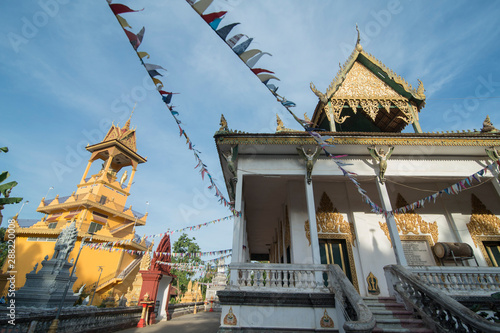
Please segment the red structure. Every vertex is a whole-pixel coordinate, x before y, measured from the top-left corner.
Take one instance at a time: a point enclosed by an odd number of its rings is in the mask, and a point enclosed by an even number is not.
[[[147,325],[154,324],[156,321],[155,308],[160,284],[160,280],[167,278],[169,285],[174,277],[170,272],[170,265],[163,264],[160,262],[171,263],[171,245],[169,236],[167,233],[162,239],[153,255],[150,266],[148,270],[139,270],[142,276],[143,282],[141,289],[139,303],[146,309],[143,312],[145,318],[142,318],[137,327],[143,327]],[[168,318],[168,295],[163,301]]]

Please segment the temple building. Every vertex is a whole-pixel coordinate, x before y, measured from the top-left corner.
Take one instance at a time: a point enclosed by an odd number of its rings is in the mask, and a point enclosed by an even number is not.
[[[22,228],[16,223],[16,290],[25,284],[27,273],[33,272],[33,267],[40,269],[45,256],[53,254],[55,242],[61,232],[74,221],[78,232],[76,244],[68,259],[76,259],[83,238],[89,245],[83,247],[77,265],[75,274],[78,278],[73,286],[78,289],[85,284],[87,292],[96,292],[93,305],[99,305],[104,298],[113,299],[126,293],[138,273],[142,255],[131,251],[144,251],[148,249],[149,244],[135,235],[135,228],[146,224],[147,214],[138,213],[126,204],[138,165],[147,160],[136,152],[136,129],[130,129],[130,118],[122,128],[113,124],[102,141],[85,148],[92,154],[75,192],[68,196],[62,197],[58,195],[52,199],[42,198],[37,211],[46,214],[40,221],[30,227]],[[0,290],[5,294],[8,274],[1,274],[0,279]],[[103,163],[97,174],[88,175],[92,165]],[[8,271],[7,262],[2,268],[2,272]]]
[[[303,116],[318,135],[286,128],[279,117],[276,133],[247,133],[231,130],[223,117],[215,139],[228,191],[242,215],[235,219],[230,280],[226,289],[217,293],[222,306],[221,326],[219,332],[266,330],[317,332],[321,330],[369,332],[376,327],[397,332],[438,332],[440,327],[460,331],[459,327],[485,332],[492,325],[463,307],[473,296],[476,303],[486,299],[495,291],[500,291],[500,186],[497,167],[500,132],[486,119],[481,130],[439,133],[424,132],[419,123],[420,113],[425,105],[424,85],[420,81],[416,89],[362,48],[358,38],[354,50],[324,94],[311,83],[311,88],[319,100],[311,118]],[[405,316],[382,318],[377,315],[386,310],[385,302]],[[319,135],[328,155],[318,144]],[[413,132],[401,132],[411,124]]]

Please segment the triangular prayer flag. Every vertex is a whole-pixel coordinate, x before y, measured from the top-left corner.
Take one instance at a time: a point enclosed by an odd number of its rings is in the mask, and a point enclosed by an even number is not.
[[[121,4],[109,4],[110,7],[114,14],[117,15],[123,13],[132,12],[136,12],[141,11],[144,9],[137,10],[133,10],[128,7],[128,6]]]
[[[257,75],[257,74],[264,73],[269,73],[274,74],[274,72],[264,69],[260,68],[254,68],[256,69],[251,69],[252,72]]]
[[[153,77],[152,79],[155,85],[159,85],[159,87],[163,87],[163,85],[162,81],[161,81],[158,79]]]
[[[147,63],[144,64],[144,65],[147,71],[159,69],[165,70],[166,72],[166,69],[161,66],[153,64]]]
[[[204,11],[208,8],[213,1],[214,0],[201,0],[192,5],[192,8],[200,15],[202,15]]]
[[[124,28],[129,27],[127,28],[132,28],[124,18],[118,15],[116,15],[117,18],[121,26]]]
[[[240,39],[244,36],[247,36],[243,34],[238,34],[231,37],[226,43],[230,46],[228,47],[233,48]]]
[[[227,36],[232,29],[237,25],[241,23],[233,23],[228,25],[227,25],[217,30],[216,32],[224,41],[227,37]]]
[[[249,60],[246,63],[248,67],[253,68],[255,65],[260,59],[263,55],[268,55],[272,56],[273,55],[267,52],[262,52],[253,57]]]
[[[218,12],[215,12],[203,15],[200,16],[209,24],[215,20],[223,17],[227,12],[228,11],[222,11]],[[216,29],[215,27],[214,30]]]
[[[253,38],[249,38],[249,39],[233,48],[233,51],[238,55],[242,54],[249,46],[253,40]]]

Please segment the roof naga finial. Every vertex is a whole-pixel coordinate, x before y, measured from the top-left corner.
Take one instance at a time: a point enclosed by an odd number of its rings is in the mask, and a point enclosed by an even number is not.
[[[356,49],[359,53],[360,52],[363,50],[361,45],[360,42],[360,32],[357,24],[356,22],[357,38],[356,45]]]
[[[326,104],[327,102],[328,104],[328,100],[326,96],[318,90],[317,90],[315,86],[311,81],[310,86],[310,88],[314,93],[321,101],[322,102]]]
[[[421,80],[417,79],[418,83],[419,83],[417,89],[417,96],[420,98],[425,99],[425,89],[423,84]]]

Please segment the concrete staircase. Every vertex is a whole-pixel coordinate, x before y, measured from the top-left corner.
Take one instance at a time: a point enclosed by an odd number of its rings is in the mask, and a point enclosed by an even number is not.
[[[432,333],[433,331],[426,327],[425,323],[412,312],[405,309],[404,305],[396,302],[395,298],[391,297],[368,297],[363,300],[373,314],[376,320],[376,326],[373,332],[386,332],[401,333],[405,332],[426,333]]]

